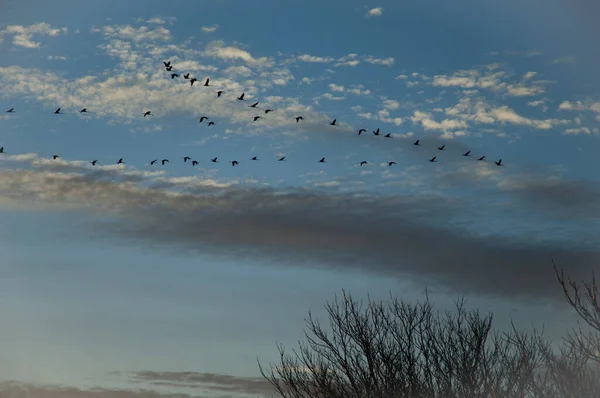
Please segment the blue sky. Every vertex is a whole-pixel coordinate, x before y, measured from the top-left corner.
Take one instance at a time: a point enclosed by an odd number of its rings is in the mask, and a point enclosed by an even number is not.
[[[0,160],[1,263],[0,293],[5,326],[0,331],[0,372],[5,380],[42,383],[40,397],[59,384],[82,397],[80,387],[145,388],[148,398],[171,390],[187,396],[257,396],[262,392],[255,359],[276,360],[276,340],[290,346],[302,337],[303,319],[310,308],[322,315],[322,305],[343,288],[358,296],[386,297],[389,291],[410,300],[422,299],[427,286],[441,308],[463,293],[473,306],[496,312],[499,328],[512,316],[525,328],[544,321],[549,335],[560,336],[574,317],[564,307],[551,270],[550,255],[572,275],[585,277],[598,257],[600,180],[593,166],[600,147],[599,49],[591,42],[600,32],[592,17],[600,10],[590,1],[507,1],[484,5],[476,1],[341,2],[205,1],[86,2],[58,0],[50,7],[39,1],[7,1],[0,5],[0,145],[6,149]],[[171,376],[135,372],[198,372],[193,389],[174,385]],[[161,63],[168,59],[181,77],[172,80]],[[188,71],[200,81],[192,87],[182,76]],[[195,167],[183,162],[184,155],[200,162]],[[392,139],[371,134],[378,127]],[[164,167],[149,161],[170,159]],[[216,373],[216,387],[205,384]],[[205,115],[216,125],[198,122]],[[247,102],[234,99],[245,91]],[[93,394],[111,397],[108,389]],[[210,76],[211,87],[200,86]],[[258,100],[260,110],[248,108]]]

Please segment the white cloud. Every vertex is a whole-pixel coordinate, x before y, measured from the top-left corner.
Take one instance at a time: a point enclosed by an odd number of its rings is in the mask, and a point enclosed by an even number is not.
[[[382,106],[387,109],[392,110],[398,109],[400,105],[398,101],[394,100],[385,100],[382,102]]]
[[[151,41],[166,41],[171,39],[170,30],[162,26],[158,26],[153,29],[151,29],[145,26],[136,27],[126,24],[128,25],[120,25],[104,26],[101,30],[106,38],[111,38],[115,39],[128,40],[136,42]]]
[[[48,55],[48,60],[52,60],[65,61],[68,59],[66,56],[54,56],[50,55],[49,57]]]
[[[50,24],[42,22],[43,23],[38,23],[27,26],[17,25],[9,25],[0,31],[0,45],[2,42],[4,36],[9,35],[13,36],[12,44],[16,46],[32,49],[41,47],[41,43],[32,40],[34,36],[49,36],[54,37],[67,33],[67,28],[53,28]]]
[[[201,29],[203,32],[210,33],[215,32],[219,27],[219,25],[217,24],[210,26],[202,26]]]
[[[231,60],[241,60],[250,65],[264,66],[271,65],[272,61],[266,57],[255,58],[247,51],[234,46],[226,46],[223,41],[214,41],[207,44],[204,55],[230,61]]]
[[[356,87],[352,88],[347,88],[344,86],[331,83],[330,85],[329,83],[329,88],[331,91],[338,92],[350,93],[351,94],[362,96],[370,95],[371,93],[370,89],[365,89],[364,86],[360,85]]]
[[[397,76],[396,79],[398,80],[402,79],[403,80],[408,79],[408,76],[404,74],[401,74]]]
[[[363,60],[365,62],[373,64],[376,64],[388,66],[392,66],[396,60],[392,57],[384,58],[378,58],[371,56],[369,56]]]
[[[571,56],[565,56],[553,60],[553,63],[558,64],[571,64],[575,63],[575,57]]]
[[[524,80],[528,80],[532,78],[536,75],[537,75],[537,72],[530,71],[530,72],[525,73],[523,77]]]
[[[586,127],[580,127],[578,128],[566,129],[564,132],[564,134],[568,135],[572,135],[585,134],[590,135],[591,133],[590,129]]]
[[[314,63],[328,63],[334,61],[334,59],[330,57],[323,57],[315,56],[307,54],[303,54],[295,58],[303,62]]]
[[[366,15],[368,17],[377,17],[382,15],[383,13],[383,8],[381,7],[377,7],[369,10]]]

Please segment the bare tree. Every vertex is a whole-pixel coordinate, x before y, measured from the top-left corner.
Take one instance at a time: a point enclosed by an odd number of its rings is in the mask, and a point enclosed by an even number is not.
[[[542,380],[537,374],[545,358],[542,348],[546,346],[541,333],[528,334],[517,332],[514,325],[510,333],[492,332],[492,314],[482,316],[477,310],[466,310],[464,299],[456,300],[454,311],[435,312],[429,300],[412,305],[392,297],[388,303],[368,301],[367,305],[354,300],[343,291],[343,299],[326,304],[330,330],[324,327],[310,313],[306,321],[305,341],[289,354],[279,345],[280,362],[265,370],[259,362],[261,374],[271,383],[282,397],[407,398],[431,397],[450,398],[507,398],[532,396],[542,388],[536,384]]]
[[[592,273],[591,283],[574,281],[569,278],[565,278],[563,270],[559,272],[553,259],[552,261],[556,276],[563,289],[564,295],[568,303],[572,307],[587,326],[586,332],[579,321],[578,327],[568,334],[567,340],[568,344],[574,347],[572,349],[586,354],[588,359],[600,363],[600,305],[598,298],[600,291],[596,282],[594,273]]]

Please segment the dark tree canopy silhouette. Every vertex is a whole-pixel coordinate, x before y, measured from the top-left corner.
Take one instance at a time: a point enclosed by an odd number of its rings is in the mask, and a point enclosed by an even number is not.
[[[321,324],[310,312],[306,321],[305,340],[289,352],[278,343],[279,361],[266,367],[259,362],[260,372],[272,385],[279,396],[287,398],[526,398],[581,398],[600,397],[600,361],[594,361],[591,352],[598,346],[584,345],[573,338],[557,346],[544,338],[543,332],[535,329],[528,333],[518,331],[514,324],[508,332],[494,331],[492,314],[482,315],[479,311],[466,309],[464,298],[456,300],[454,311],[438,312],[428,298],[422,303],[410,304],[390,295],[388,302],[358,301],[342,290],[342,298],[335,297],[334,301],[325,305],[329,321],[327,326]],[[592,325],[600,326],[597,305],[593,316],[583,310],[577,310],[584,319],[591,318]],[[596,305],[597,288],[590,302]],[[573,302],[576,309],[581,307],[576,297]],[[595,289],[595,283],[586,291]]]

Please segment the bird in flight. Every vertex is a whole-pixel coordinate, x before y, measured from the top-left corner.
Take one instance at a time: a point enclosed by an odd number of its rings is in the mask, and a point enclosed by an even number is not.
[[[153,160],[150,162],[150,165],[153,165],[159,160],[157,159]]]
[[[4,151],[4,147],[0,147],[0,153],[6,153]]]
[[[322,158],[318,161],[321,163],[325,163],[326,161],[325,162],[325,157]]]
[[[211,121],[208,123],[208,127],[209,126],[215,125],[215,122]]]
[[[54,114],[61,114],[61,108],[58,108],[55,112],[54,110]]]
[[[388,162],[388,166],[391,166],[396,164],[396,162],[392,161],[390,162]]]
[[[232,167],[237,165],[240,163],[238,161],[234,160],[230,163],[232,163]]]
[[[253,121],[258,121],[256,120],[263,118],[260,116],[254,116]]]
[[[152,115],[151,111],[146,111],[143,115],[143,117],[149,116]]]
[[[418,146],[420,146],[420,140],[416,140],[413,144],[413,145]]]
[[[184,159],[184,163],[191,159],[190,157],[186,156],[182,159]]]
[[[189,71],[188,73],[184,74],[184,79],[189,79],[190,75]]]
[[[5,112],[9,113],[14,113],[14,108],[10,108],[10,109]]]
[[[470,156],[470,152],[472,152],[470,150],[468,151],[467,152],[462,155],[464,156]]]
[[[192,162],[192,166],[195,166],[199,163],[197,161],[193,160]]]
[[[209,119],[208,117],[204,116],[201,117],[199,122],[202,123],[204,120]]]
[[[440,147],[438,147],[438,150],[444,150],[445,148],[445,144]]]
[[[217,97],[219,97],[224,93],[222,92],[224,91],[220,90],[215,93],[217,93]]]
[[[175,73],[172,73],[171,76],[172,79],[180,77],[179,76],[179,74]]]
[[[161,163],[162,163],[163,166],[166,165],[164,164],[169,162],[169,160],[167,159],[163,159]]]
[[[378,127],[377,130],[373,131],[373,134],[377,136],[380,135],[380,130]]]
[[[301,116],[299,116],[295,118],[297,123],[301,120],[303,120],[305,119]]]
[[[391,133],[389,133],[384,136],[386,138],[392,138]]]
[[[264,110],[264,113],[266,114],[273,111],[272,109],[268,109]]]
[[[80,113],[87,113],[87,108],[82,108],[80,111]]]
[[[362,166],[366,164],[368,164],[368,162],[366,161],[361,161],[360,164],[360,166]]]
[[[172,71],[173,67],[171,66],[167,66],[166,69],[166,71],[170,71],[168,72]]]
[[[59,159],[57,158],[61,157],[57,155],[53,155],[52,159],[53,157],[53,160]]]
[[[98,160],[94,160],[91,162],[92,166],[95,166],[98,162]]]
[[[364,132],[366,132],[366,129],[363,128],[358,130],[358,135],[360,135]]]
[[[483,161],[484,160],[486,156],[485,155],[477,159],[479,161]]]
[[[331,123],[330,121],[330,125],[335,126],[336,124],[337,119],[334,119]]]
[[[245,93],[242,93],[238,98],[237,96],[237,100],[243,101],[244,99],[244,97]]]
[[[436,156],[433,157],[433,158],[428,161],[432,162],[436,162]]]
[[[250,159],[256,161],[259,159],[255,156]]]
[[[192,78],[191,80],[190,78],[190,83],[192,87],[193,85],[197,80],[196,78]]]
[[[215,158],[211,159],[211,162],[216,163],[218,163],[217,158],[216,156]]]
[[[503,166],[502,161],[502,159],[498,159],[500,160],[498,161],[493,162],[498,166]]]
[[[208,77],[203,85],[205,87],[209,87],[209,80],[210,80]]]
[[[170,61],[163,61],[164,66],[166,67],[170,67],[171,65]]]
[[[285,161],[286,156],[284,156],[280,158],[279,157],[278,161]]]
[[[256,108],[259,103],[260,102],[256,102],[251,105],[248,107]]]
[[[116,163],[119,164],[123,164],[124,163],[123,158],[120,158],[118,162]]]

